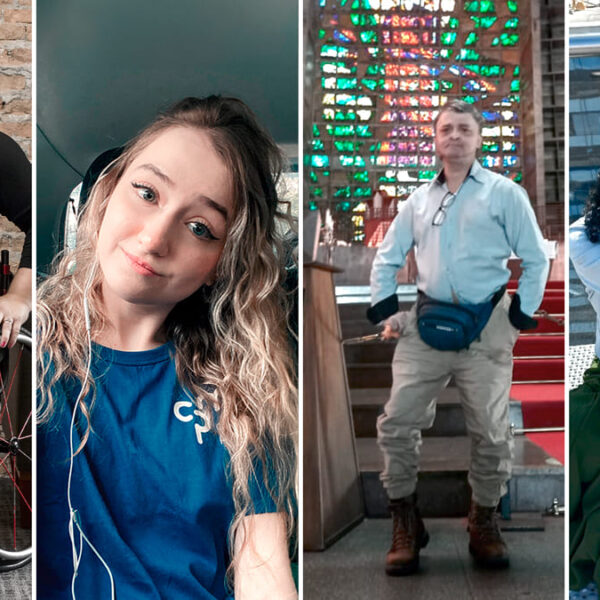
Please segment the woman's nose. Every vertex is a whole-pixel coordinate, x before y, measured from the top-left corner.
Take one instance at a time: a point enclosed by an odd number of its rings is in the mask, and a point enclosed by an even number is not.
[[[140,245],[145,252],[161,256],[165,256],[169,250],[171,227],[169,220],[164,215],[156,215],[151,218],[145,220],[138,234],[138,240]]]

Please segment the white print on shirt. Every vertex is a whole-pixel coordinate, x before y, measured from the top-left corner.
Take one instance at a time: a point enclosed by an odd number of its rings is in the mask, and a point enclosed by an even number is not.
[[[198,444],[203,444],[202,434],[208,432],[211,428],[206,424],[206,420],[202,411],[190,400],[184,400],[175,402],[173,409],[175,416],[180,421],[185,423],[194,421],[197,416],[202,422],[195,422],[194,427]]]

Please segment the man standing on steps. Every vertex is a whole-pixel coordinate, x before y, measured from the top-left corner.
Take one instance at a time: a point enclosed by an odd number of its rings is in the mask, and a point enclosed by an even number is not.
[[[376,255],[371,272],[372,305],[367,314],[372,323],[385,322],[383,338],[398,338],[392,365],[393,385],[390,398],[378,420],[378,442],[385,458],[381,479],[389,497],[393,523],[393,542],[386,559],[386,572],[391,575],[406,575],[418,570],[419,551],[429,540],[416,505],[416,486],[421,430],[433,426],[436,398],[453,376],[458,389],[472,446],[469,479],[473,494],[469,516],[469,549],[477,563],[492,567],[508,567],[508,552],[495,520],[496,509],[511,473],[512,441],[509,429],[509,395],[512,373],[512,350],[520,329],[529,329],[538,325],[532,316],[541,303],[549,266],[543,247],[543,239],[525,190],[510,180],[483,168],[475,159],[481,144],[482,117],[472,105],[454,99],[442,107],[434,124],[436,151],[444,167],[433,181],[417,189],[401,207]],[[416,249],[418,302],[409,313],[398,313],[395,276],[413,245]],[[512,251],[522,259],[522,274],[512,302],[505,289],[510,275],[507,263]]]

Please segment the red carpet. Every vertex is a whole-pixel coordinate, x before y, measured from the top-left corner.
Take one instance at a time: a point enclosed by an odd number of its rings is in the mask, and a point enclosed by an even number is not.
[[[525,428],[538,427],[559,427],[564,426],[564,384],[560,383],[556,384],[540,383],[542,384],[517,384],[512,386],[510,393],[511,400],[521,401],[523,423]]]
[[[565,380],[564,337],[564,326],[540,317],[538,327],[530,333],[521,334],[514,348],[513,383],[510,394],[511,399],[521,403],[524,428],[553,427],[564,427],[565,422],[564,407]],[[546,433],[526,433],[529,440],[540,447],[548,454],[564,464],[564,432],[550,432]],[[540,309],[558,317],[564,317],[564,281],[550,281],[547,285]],[[511,281],[508,287],[510,292],[516,290],[516,281]]]
[[[544,310],[553,315],[557,314],[562,316],[564,313],[564,298],[562,293],[558,294],[544,295],[544,297],[539,310]]]
[[[565,453],[564,442],[564,432],[550,432],[548,433],[538,433],[526,434],[528,439],[543,449],[544,451],[564,464],[564,457]]]
[[[546,333],[550,333],[557,334],[559,333],[564,335],[564,324],[560,325],[551,321],[547,319],[539,319],[538,326],[535,330],[536,334]]]
[[[564,293],[565,286],[563,280],[549,280],[546,284],[546,288],[545,292],[556,290],[562,290]],[[517,290],[518,282],[516,279],[510,279],[507,285],[507,290],[512,291]]]
[[[534,335],[521,335],[518,339],[513,351],[514,357],[553,356],[564,356],[564,335],[546,335],[542,336]]]
[[[513,365],[513,382],[534,381],[538,382],[549,381],[564,381],[564,370],[565,364],[564,357],[558,358],[531,358],[515,359]]]

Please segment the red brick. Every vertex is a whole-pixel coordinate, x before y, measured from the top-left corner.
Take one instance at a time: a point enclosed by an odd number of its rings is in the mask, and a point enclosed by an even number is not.
[[[8,75],[0,74],[0,93],[7,90],[20,90],[25,89],[27,83],[25,77],[21,75]]]
[[[7,102],[2,102],[0,109],[1,114],[18,114],[31,115],[31,100],[21,99],[14,99]]]
[[[9,67],[30,66],[32,59],[32,51],[28,48],[15,48],[11,49],[0,49],[0,66]]]
[[[18,122],[0,122],[0,131],[12,137],[16,137],[31,138],[31,123],[28,119],[28,121]]]
[[[26,23],[30,24],[32,21],[32,13],[31,9],[10,9],[6,8],[3,12],[4,18],[4,23]]]
[[[25,39],[27,33],[27,29],[26,25],[20,24],[0,24],[0,40],[18,40]]]

